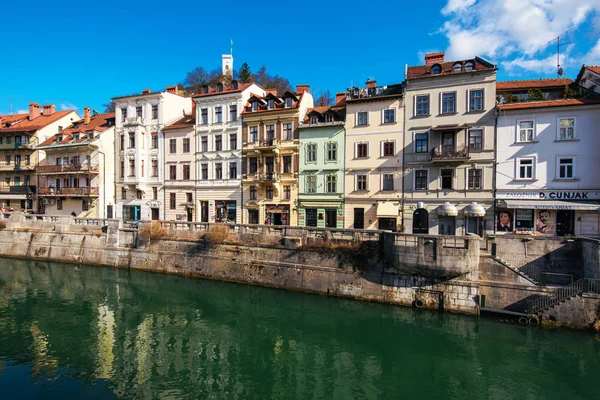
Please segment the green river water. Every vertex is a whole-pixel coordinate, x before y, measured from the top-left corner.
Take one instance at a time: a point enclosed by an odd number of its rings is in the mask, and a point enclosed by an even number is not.
[[[600,399],[600,389],[596,385],[600,372],[600,339],[591,333],[528,328],[499,321],[348,300],[226,283],[116,269],[0,259],[0,399],[148,398],[188,399]]]

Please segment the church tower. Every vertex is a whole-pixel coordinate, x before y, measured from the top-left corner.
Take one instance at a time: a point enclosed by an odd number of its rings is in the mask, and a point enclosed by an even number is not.
[[[222,75],[226,76],[233,77],[233,58],[232,54],[223,54],[222,57]]]

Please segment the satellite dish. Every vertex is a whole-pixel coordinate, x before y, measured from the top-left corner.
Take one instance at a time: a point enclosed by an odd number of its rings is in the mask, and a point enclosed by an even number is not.
[[[560,67],[558,69],[558,75],[561,76],[563,75],[563,69],[564,68]]]

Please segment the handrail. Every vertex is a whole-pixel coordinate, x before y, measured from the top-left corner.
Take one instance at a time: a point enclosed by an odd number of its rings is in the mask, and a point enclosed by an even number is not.
[[[528,314],[537,314],[553,306],[573,297],[587,292],[600,293],[600,280],[584,278],[579,280],[559,289],[550,296],[542,296],[536,299],[528,301]]]

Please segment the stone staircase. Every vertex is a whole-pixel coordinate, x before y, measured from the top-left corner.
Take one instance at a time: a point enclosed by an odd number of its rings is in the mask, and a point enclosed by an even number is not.
[[[534,284],[534,285],[541,286],[540,279],[541,272],[536,269],[529,269],[525,268],[519,269],[513,266],[509,260],[507,260],[501,256],[496,256],[492,255],[491,258],[502,265],[523,278],[524,279]]]
[[[576,296],[580,296],[584,293],[595,293],[600,294],[600,280],[590,279],[585,278],[574,282],[572,284],[559,288],[553,294],[546,296],[541,296],[536,299],[528,301],[527,312],[529,314],[539,314],[567,301]]]

